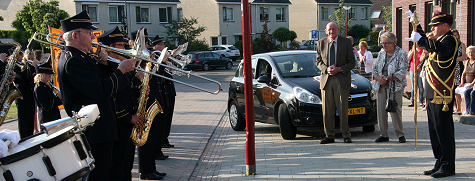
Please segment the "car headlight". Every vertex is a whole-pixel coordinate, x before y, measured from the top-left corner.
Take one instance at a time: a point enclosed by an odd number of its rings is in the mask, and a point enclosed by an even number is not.
[[[302,102],[314,104],[320,104],[322,103],[321,99],[317,96],[302,88],[297,86],[293,88],[294,94],[297,99]]]
[[[371,99],[373,101],[375,101],[377,98],[377,93],[373,88],[370,93]]]

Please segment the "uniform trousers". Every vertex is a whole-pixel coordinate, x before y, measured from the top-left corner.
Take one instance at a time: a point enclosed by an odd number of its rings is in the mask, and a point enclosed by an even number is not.
[[[139,173],[144,174],[152,173],[152,172],[156,171],[155,158],[154,152],[155,148],[159,146],[160,145],[156,145],[155,139],[157,138],[160,130],[159,129],[159,121],[162,117],[163,119],[163,114],[159,113],[155,116],[155,117],[152,123],[149,133],[148,137],[148,141],[142,146],[138,146],[138,157],[139,169]]]
[[[434,156],[436,158],[436,162],[434,167],[436,170],[441,169],[447,172],[455,172],[455,141],[454,134],[453,114],[453,109],[454,99],[448,106],[450,111],[442,111],[444,104],[437,104],[431,103],[432,99],[427,99],[427,110],[429,131],[431,144]]]
[[[322,94],[322,103],[323,101],[322,107],[324,123],[324,130],[327,138],[334,139],[335,137],[335,133],[334,129],[335,125],[335,114],[336,112],[335,107],[338,111],[340,120],[340,127],[342,135],[345,139],[351,137],[351,134],[349,129],[348,120],[348,106],[349,88],[347,89],[342,88],[340,83],[338,77],[334,75],[329,76],[324,89],[321,90]]]
[[[113,142],[106,142],[104,143],[92,144],[90,145],[91,149],[91,152],[94,157],[95,161],[95,167],[89,174],[86,179],[86,180],[91,181],[106,181],[111,180],[110,173],[111,175],[111,165],[113,157],[112,158]]]
[[[29,137],[27,136],[33,135],[34,128],[35,110],[35,105],[34,98],[29,96],[25,96],[24,99],[16,99],[15,102],[17,104],[18,114],[18,126],[21,139],[22,138]]]
[[[169,107],[166,107],[164,111],[164,132],[163,139],[164,137],[163,144],[169,144],[168,138],[170,134],[171,127],[173,116],[174,109],[175,103],[175,96],[169,96]]]
[[[111,180],[124,181],[131,181],[132,179],[131,173],[133,166],[135,150],[135,146],[131,140],[127,138],[125,139],[120,139],[113,144],[113,156],[111,174]]]
[[[381,134],[381,136],[385,137],[389,137],[388,130],[388,114],[392,115],[391,116],[392,122],[395,132],[398,138],[399,137],[404,136],[403,130],[402,117],[402,100],[403,90],[394,93],[394,99],[398,103],[396,112],[387,112],[385,109],[386,104],[386,100],[389,98],[393,98],[392,94],[390,97],[390,88],[384,88],[381,86],[378,93],[377,94],[377,112],[378,124]]]

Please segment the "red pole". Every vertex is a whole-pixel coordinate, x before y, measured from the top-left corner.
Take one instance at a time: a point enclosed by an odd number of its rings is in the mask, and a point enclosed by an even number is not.
[[[246,130],[246,175],[252,175],[256,174],[255,151],[255,141],[254,116],[253,93],[252,79],[251,58],[251,39],[250,35],[251,31],[251,26],[250,6],[248,0],[241,0],[241,4],[242,12],[241,10],[242,20],[242,25],[243,47],[244,69],[244,74],[245,102],[246,124],[247,129]]]

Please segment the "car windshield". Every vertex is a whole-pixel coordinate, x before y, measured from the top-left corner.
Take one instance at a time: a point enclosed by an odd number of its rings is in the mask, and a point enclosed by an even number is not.
[[[315,62],[316,58],[316,53],[304,53],[302,54],[298,54],[286,55],[274,57],[274,60],[278,66],[279,70],[278,70],[283,77],[303,77],[316,76],[320,75],[320,71],[316,66]]]

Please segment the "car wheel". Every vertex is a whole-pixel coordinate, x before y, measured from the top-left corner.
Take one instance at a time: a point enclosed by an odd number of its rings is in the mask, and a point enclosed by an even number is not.
[[[229,115],[230,124],[233,130],[238,131],[243,131],[246,126],[244,117],[242,115],[239,111],[238,108],[237,103],[234,101],[232,101],[228,109]]]
[[[363,126],[363,132],[374,132],[375,130],[375,126],[373,125],[369,126]]]
[[[281,134],[282,138],[286,140],[290,139],[294,139],[296,136],[297,129],[296,128],[292,123],[291,120],[290,115],[285,104],[281,104],[279,107],[278,113],[279,127]]]
[[[232,69],[233,65],[233,63],[232,62],[228,62],[226,66],[227,71],[228,70]]]
[[[203,63],[202,70],[206,71],[210,70],[208,69],[210,68],[208,63],[205,63],[204,65]]]

